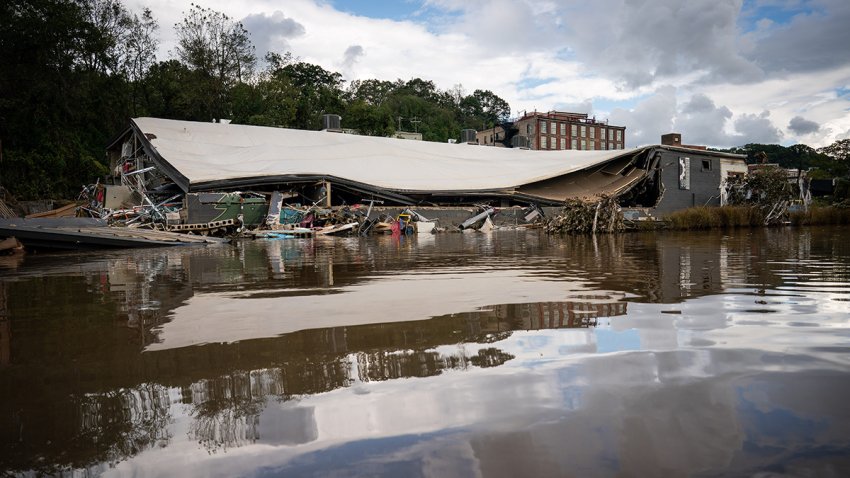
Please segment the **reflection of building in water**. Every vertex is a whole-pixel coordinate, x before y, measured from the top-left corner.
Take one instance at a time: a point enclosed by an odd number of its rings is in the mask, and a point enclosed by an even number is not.
[[[190,431],[195,439],[209,449],[227,448],[255,442],[259,437],[259,416],[265,406],[267,397],[283,395],[282,371],[278,369],[264,369],[247,372],[238,371],[214,379],[202,380],[192,383],[188,388],[181,390],[184,401],[191,403],[193,420]]]
[[[692,246],[687,240],[679,241],[670,240],[657,249],[661,265],[660,272],[660,295],[663,302],[673,301],[677,302],[689,297],[694,297],[716,292],[722,290],[723,285],[721,277],[721,257],[719,248],[715,246],[708,248]]]
[[[728,263],[729,249],[721,250],[718,244],[724,244],[722,235],[709,233],[698,236],[692,233],[666,233],[662,234],[632,234],[622,239],[612,238],[606,243],[612,246],[598,257],[600,263],[595,272],[599,272],[599,284],[606,289],[633,292],[640,296],[629,300],[640,302],[679,302],[687,298],[720,292],[724,284],[722,264]],[[605,273],[616,269],[621,273],[610,275]]]
[[[527,304],[514,304],[497,306],[492,309],[497,317],[520,319],[522,325],[516,324],[514,329],[530,330],[564,328],[575,328],[595,326],[598,318],[626,315],[627,311],[627,302],[566,301],[568,302],[542,302]]]
[[[498,366],[514,357],[494,347],[483,345],[479,347],[458,347],[457,353],[445,354],[433,350],[403,351],[385,350],[355,353],[321,362],[304,360],[279,367],[244,371],[233,371],[217,377],[200,379],[182,387],[167,387],[156,384],[142,384],[132,388],[103,393],[88,394],[79,402],[74,436],[93,440],[106,439],[109,447],[102,447],[93,461],[120,461],[151,447],[168,445],[171,437],[167,427],[188,405],[190,419],[189,432],[192,439],[210,451],[225,450],[256,442],[295,445],[316,440],[318,433],[312,408],[267,406],[271,403],[283,402],[308,394],[319,393],[361,382],[390,380],[399,378],[435,376],[445,370]]]
[[[490,306],[478,311],[455,314],[451,317],[463,318],[469,334],[478,337],[478,341],[491,342],[505,338],[513,330],[533,330],[567,328],[584,328],[596,326],[598,319],[626,315],[628,302],[617,300],[623,298],[622,294],[615,294],[611,296],[599,296],[589,297],[582,301],[544,302],[513,304],[505,304]]]
[[[479,349],[475,355],[467,355],[464,350],[460,350],[455,354],[441,354],[436,351],[427,350],[417,351],[401,351],[389,354],[383,351],[367,353],[356,353],[350,359],[353,364],[351,376],[362,382],[387,380],[399,378],[422,377],[437,375],[444,370],[453,369],[465,370],[473,366],[484,368],[498,366],[515,357],[495,347]]]
[[[86,395],[81,398],[78,407],[78,422],[75,428],[75,441],[82,445],[89,441],[96,444],[97,456],[89,458],[93,461],[114,463],[125,459],[146,449],[166,446],[172,438],[167,426],[172,422],[170,389],[161,385],[145,383],[132,388]]]
[[[105,275],[101,273],[99,287],[108,286],[108,294],[119,299],[119,316],[126,314],[126,327],[139,331],[139,343],[143,345],[150,343],[155,339],[151,330],[162,324],[166,313],[194,294],[191,287],[183,282],[180,272],[182,267],[182,255],[172,250],[158,255],[144,256],[132,260],[128,259],[109,261]]]

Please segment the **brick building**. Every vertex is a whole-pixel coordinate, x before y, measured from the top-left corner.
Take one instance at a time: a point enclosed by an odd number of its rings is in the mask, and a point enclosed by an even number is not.
[[[512,123],[477,132],[476,138],[479,145],[511,147],[525,147],[535,150],[609,150],[624,149],[625,141],[625,127],[610,125],[606,122],[598,121],[594,118],[589,118],[587,114],[566,112],[551,111],[546,113],[538,112],[527,113]]]

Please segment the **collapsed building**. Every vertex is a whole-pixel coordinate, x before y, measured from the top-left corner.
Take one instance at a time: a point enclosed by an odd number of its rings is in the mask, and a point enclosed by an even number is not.
[[[285,202],[331,207],[358,204],[373,200],[400,207],[492,205],[498,207],[523,206],[560,206],[568,199],[591,200],[614,196],[622,207],[645,208],[650,215],[660,216],[685,207],[722,204],[721,189],[726,176],[746,173],[745,156],[667,145],[658,145],[619,150],[576,151],[572,150],[533,151],[528,149],[478,147],[473,145],[411,141],[331,132],[146,118],[137,118],[106,147],[116,187],[103,198],[102,206],[111,198],[114,207],[132,197],[162,220],[186,224],[208,221],[197,204],[213,204],[217,210],[237,202],[245,222],[259,222],[266,215],[273,192]]]

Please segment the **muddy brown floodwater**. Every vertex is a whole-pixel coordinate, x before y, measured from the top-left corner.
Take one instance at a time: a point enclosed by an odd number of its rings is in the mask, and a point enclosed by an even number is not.
[[[849,476],[850,460],[850,228],[785,229],[716,232],[636,234],[592,237],[551,237],[536,231],[451,234],[395,239],[391,237],[266,240],[219,246],[43,255],[0,261],[0,474],[87,476],[581,476]]]

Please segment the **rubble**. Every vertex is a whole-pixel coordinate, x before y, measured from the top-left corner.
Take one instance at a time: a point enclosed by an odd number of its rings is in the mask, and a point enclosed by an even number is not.
[[[560,214],[546,222],[545,228],[548,233],[573,234],[588,234],[621,232],[625,230],[625,226],[621,209],[613,197],[603,196],[597,201],[567,200]]]

